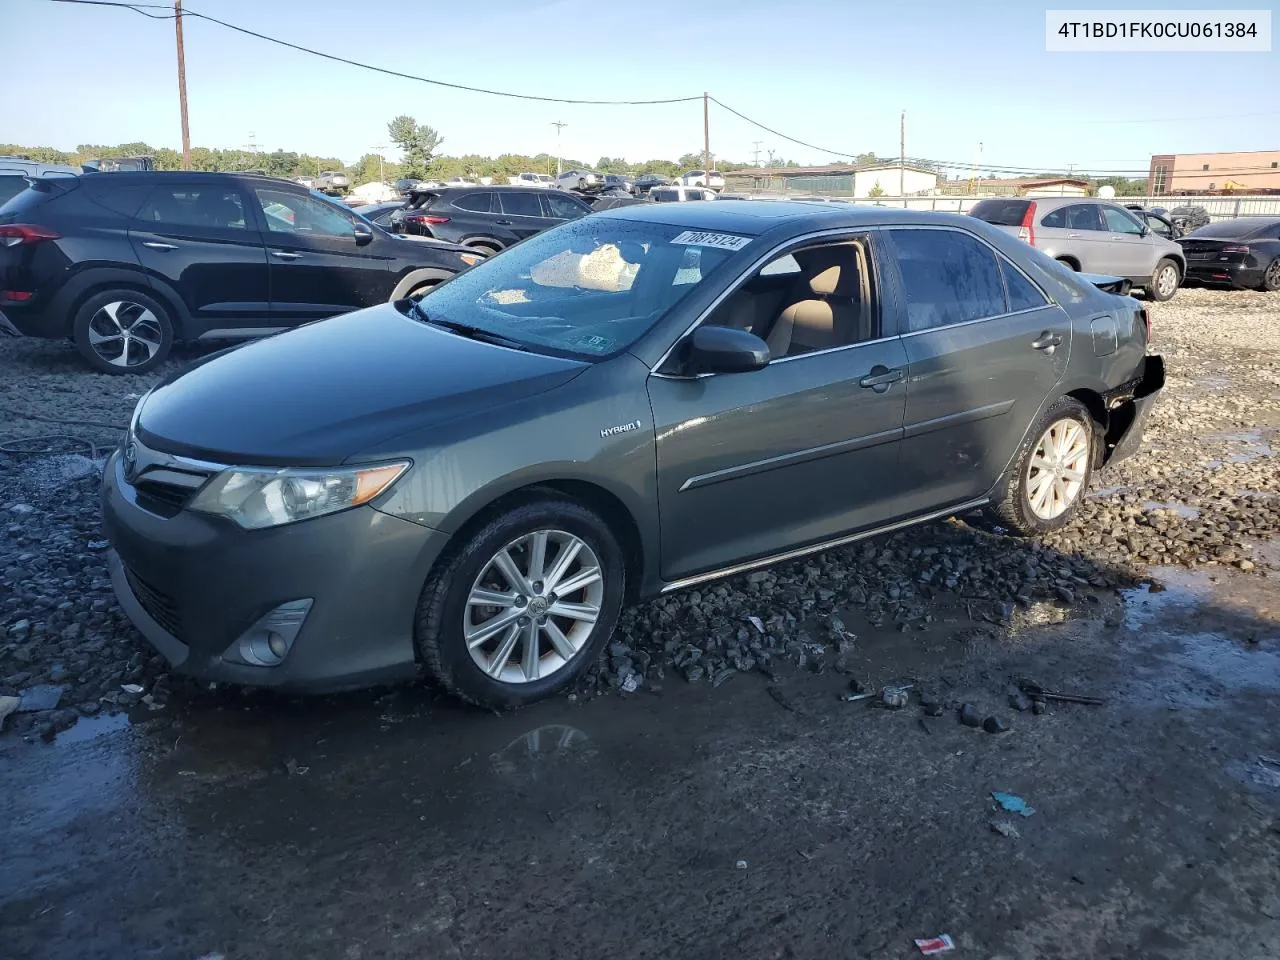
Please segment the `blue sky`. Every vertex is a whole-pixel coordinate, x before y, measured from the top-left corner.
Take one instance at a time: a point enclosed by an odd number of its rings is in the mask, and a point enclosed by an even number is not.
[[[189,8],[300,44],[411,73],[498,89],[564,97],[654,99],[711,93],[742,112],[794,137],[841,150],[897,154],[899,110],[907,110],[907,155],[968,162],[983,141],[983,162],[1009,166],[1145,170],[1151,153],[1280,149],[1280,54],[1049,54],[1044,51],[1044,5],[1006,0],[975,6],[935,0],[866,4],[832,0],[722,0],[705,6],[685,0],[651,0],[638,4],[488,0],[472,5],[429,0],[183,0]],[[443,132],[445,153],[555,152],[554,120],[564,120],[563,152],[592,162],[603,154],[638,161],[702,149],[702,102],[644,107],[560,106],[458,92],[336,64],[189,18],[185,25],[192,145],[240,148],[248,143],[353,159],[387,142],[386,121],[405,112]],[[0,0],[8,81],[0,112],[0,141],[61,147],[140,140],[159,146],[180,146],[173,25],[127,11],[29,0]],[[834,162],[840,158],[789,144],[712,106],[712,150],[726,159],[750,160],[754,143],[802,163]],[[1213,6],[1164,2],[1163,9]]]

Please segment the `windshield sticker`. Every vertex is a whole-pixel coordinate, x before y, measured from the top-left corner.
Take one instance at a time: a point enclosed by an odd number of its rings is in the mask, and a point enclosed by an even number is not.
[[[704,246],[732,250],[740,250],[751,242],[751,238],[726,234],[698,231],[684,231],[672,240],[672,244]]]
[[[597,335],[585,335],[574,341],[575,345],[581,346],[597,352],[604,352],[612,348],[615,342],[615,340]]]

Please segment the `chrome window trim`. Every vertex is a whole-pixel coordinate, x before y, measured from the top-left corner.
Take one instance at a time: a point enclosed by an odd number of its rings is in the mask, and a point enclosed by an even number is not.
[[[668,379],[689,380],[718,375],[713,373],[698,374],[693,377],[681,377],[658,373],[659,368],[665,364],[678,345],[688,336],[730,296],[734,293],[765,264],[782,250],[813,241],[844,237],[853,240],[857,235],[880,231],[886,228],[884,224],[832,228],[794,237],[777,244],[761,255],[742,271],[734,284],[727,288],[690,323],[650,369],[650,374]],[[880,341],[892,337],[848,345],[777,360],[770,360],[770,364],[791,359],[805,358],[819,354]],[[882,289],[876,292],[882,297]]]

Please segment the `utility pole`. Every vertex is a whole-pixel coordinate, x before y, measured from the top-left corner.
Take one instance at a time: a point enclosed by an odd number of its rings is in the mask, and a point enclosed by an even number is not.
[[[760,164],[759,156],[761,151],[760,148],[763,142],[764,141],[753,141],[754,151],[754,163],[759,168]]]
[[[556,146],[557,155],[556,168],[556,173],[559,177],[562,172],[562,159],[560,134],[562,128],[568,125],[566,122],[556,121],[550,124],[556,128],[557,133]]]
[[[709,187],[710,182],[711,162],[711,156],[709,136],[709,94],[704,91],[704,159],[705,181]]]
[[[905,197],[905,110],[902,110],[900,120],[900,179],[899,196]]]
[[[182,170],[191,170],[189,126],[182,19],[183,19],[182,0],[175,0],[175,26],[182,139]]]

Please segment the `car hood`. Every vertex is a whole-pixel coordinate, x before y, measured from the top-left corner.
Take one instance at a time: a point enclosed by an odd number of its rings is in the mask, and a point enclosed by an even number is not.
[[[331,465],[359,455],[365,447],[398,435],[539,394],[567,382],[587,368],[588,363],[511,349],[464,337],[405,315],[396,305],[386,304],[313,323],[292,331],[215,354],[162,382],[144,399],[135,424],[140,440],[158,450],[217,462],[256,465]]]

